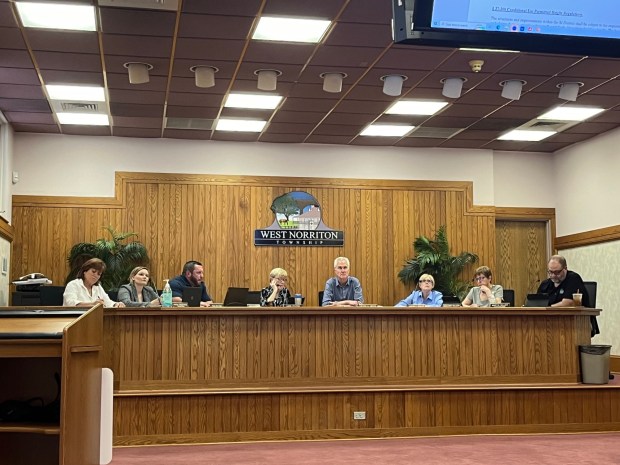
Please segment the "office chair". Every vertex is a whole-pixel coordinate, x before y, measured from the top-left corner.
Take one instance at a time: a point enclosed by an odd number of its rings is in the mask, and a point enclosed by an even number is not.
[[[503,289],[503,301],[509,303],[510,308],[515,306],[515,291],[512,289]]]
[[[318,304],[320,306],[322,306],[323,297],[324,293],[324,291],[319,291],[318,294],[319,299]]]
[[[587,307],[592,308],[596,308],[597,286],[597,282],[589,281],[584,281],[585,291],[588,297],[587,302],[588,303]],[[600,330],[595,316],[591,316],[591,337],[595,336],[596,334],[600,334]]]

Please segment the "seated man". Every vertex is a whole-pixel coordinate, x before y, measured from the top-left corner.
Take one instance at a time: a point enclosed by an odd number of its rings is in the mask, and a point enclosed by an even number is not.
[[[323,296],[322,306],[333,305],[354,306],[358,306],[364,302],[362,292],[362,288],[359,280],[355,277],[349,276],[349,271],[350,263],[347,257],[337,257],[334,262],[334,266],[335,276],[327,280]]]
[[[586,307],[590,306],[588,293],[584,283],[580,275],[567,269],[567,263],[565,257],[558,255],[553,255],[548,262],[547,271],[549,278],[543,281],[540,285],[537,292],[550,295],[548,304],[550,307],[567,306],[574,306],[573,293],[582,293],[582,304]],[[593,315],[591,318],[591,337],[600,333],[596,319]]]
[[[183,287],[202,287],[202,293],[200,305],[202,307],[207,307],[212,304],[212,300],[208,294],[206,286],[204,282],[204,274],[203,265],[199,262],[192,260],[185,263],[182,274],[170,280],[169,284],[172,290],[173,302],[182,302]]]

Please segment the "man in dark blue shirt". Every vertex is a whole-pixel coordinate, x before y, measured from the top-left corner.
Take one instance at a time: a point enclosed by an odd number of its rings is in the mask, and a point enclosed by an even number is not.
[[[169,283],[172,290],[173,302],[182,302],[183,288],[188,287],[202,287],[202,292],[200,306],[203,307],[209,307],[212,303],[212,299],[208,294],[206,286],[204,282],[204,271],[203,266],[199,261],[192,260],[185,263],[182,274],[170,280]]]

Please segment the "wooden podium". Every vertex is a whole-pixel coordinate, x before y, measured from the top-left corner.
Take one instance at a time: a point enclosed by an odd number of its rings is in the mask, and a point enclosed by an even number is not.
[[[39,397],[47,404],[56,397],[58,390],[55,373],[60,373],[60,418],[58,422],[44,423],[22,422],[0,422],[0,448],[2,452],[0,462],[4,465],[32,464],[47,465],[98,465],[100,461],[101,364],[103,309],[99,304],[90,309],[74,309],[48,308],[44,310],[28,307],[0,307],[0,403],[10,399],[24,400]]]

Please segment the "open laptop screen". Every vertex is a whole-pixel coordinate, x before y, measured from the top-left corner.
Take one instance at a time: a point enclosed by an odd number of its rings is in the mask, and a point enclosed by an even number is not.
[[[202,294],[202,287],[184,287],[182,290],[182,301],[187,303],[188,307],[199,307],[201,302]]]
[[[549,295],[542,293],[537,293],[535,294],[528,294],[525,303],[525,307],[549,307]]]
[[[246,306],[248,293],[249,288],[229,287],[226,294],[223,304],[225,306]]]

